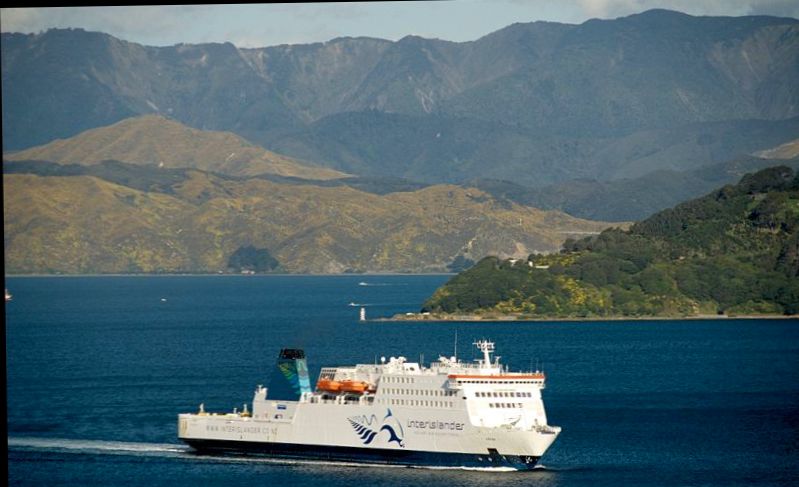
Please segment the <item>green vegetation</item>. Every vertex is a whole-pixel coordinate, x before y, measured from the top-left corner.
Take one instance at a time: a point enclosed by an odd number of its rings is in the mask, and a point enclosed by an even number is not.
[[[544,211],[499,201],[478,190],[445,185],[410,189],[403,183],[391,184],[318,182],[266,177],[239,178],[194,170],[110,162],[86,166],[33,162],[4,163],[4,206],[5,268],[7,273],[215,273],[228,271],[229,259],[241,246],[267,250],[280,264],[280,270],[291,273],[393,272],[442,272],[457,256],[526,255],[533,251],[556,251],[565,235],[602,231],[608,223],[580,220],[556,211]],[[367,188],[380,190],[381,194],[366,192]]]
[[[236,272],[248,271],[259,273],[273,271],[279,266],[279,262],[271,255],[267,248],[257,248],[251,245],[239,247],[228,259],[228,268]]]
[[[447,265],[447,270],[451,272],[461,272],[469,268],[474,265],[474,261],[462,255],[458,255],[451,263]]]
[[[658,213],[626,230],[609,229],[596,236],[565,242],[561,253],[550,255],[531,254],[527,260],[502,260],[492,257],[484,259],[443,286],[424,305],[424,310],[439,313],[513,314],[534,317],[687,316],[709,314],[796,314],[799,310],[799,178],[789,167],[779,166],[745,176],[738,185],[728,185],[706,196]]]

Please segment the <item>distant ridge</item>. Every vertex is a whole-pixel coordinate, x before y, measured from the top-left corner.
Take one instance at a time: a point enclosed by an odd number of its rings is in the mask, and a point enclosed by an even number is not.
[[[418,187],[403,181],[291,180],[278,176],[232,177],[191,169],[176,169],[109,161],[89,166],[58,164],[42,161],[11,161],[3,166],[5,265],[6,273],[205,273],[228,272],[229,258],[244,247],[268,253],[280,263],[279,271],[293,273],[391,272],[443,272],[454,262],[463,267],[487,254],[518,256],[555,250],[565,238],[599,232],[609,224],[578,219],[557,211],[544,211],[498,200],[477,189],[445,185]],[[376,192],[360,191],[358,185]]]
[[[229,131],[286,156],[359,176],[391,176],[427,183],[460,183],[477,178],[504,179],[536,188],[577,178],[602,180],[635,178],[658,170],[688,170],[723,162],[796,139],[799,117],[799,20],[766,16],[712,17],[656,9],[616,19],[590,20],[578,25],[549,22],[516,23],[467,43],[408,36],[396,41],[344,37],[321,43],[240,49],[230,43],[186,44],[164,47],[143,46],[100,33],[74,29],[54,29],[38,34],[2,33],[3,150],[20,150],[138,115],[158,113],[194,128]]]
[[[543,209],[558,209],[576,217],[609,221],[631,221],[643,219],[659,211],[700,195],[721,185],[735,182],[748,172],[760,170],[774,165],[777,158],[763,158],[768,155],[791,155],[796,147],[785,145],[773,150],[758,153],[760,157],[750,156],[739,157],[724,163],[710,165],[687,171],[660,170],[635,178],[606,181],[588,180],[571,180],[540,188],[529,188],[507,181],[480,179],[468,182],[463,185],[479,188],[500,199],[508,199],[517,203]],[[779,159],[787,166],[799,169],[799,156],[788,159]]]
[[[44,160],[67,164],[96,164],[103,161],[112,160],[136,164],[153,164],[168,168],[190,168],[237,176],[252,176],[265,174],[321,180],[345,177],[344,173],[331,169],[306,165],[294,159],[272,152],[248,142],[241,137],[232,133],[194,129],[160,115],[145,115],[123,120],[109,126],[89,130],[68,139],[57,140],[44,145],[4,156],[8,160]]]

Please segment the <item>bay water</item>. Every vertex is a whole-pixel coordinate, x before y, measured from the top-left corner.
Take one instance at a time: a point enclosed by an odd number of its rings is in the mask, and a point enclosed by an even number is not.
[[[369,319],[413,311],[450,276],[349,275],[345,276],[182,276],[6,277],[6,286],[15,297],[5,305],[9,485],[124,485],[128,486],[219,485],[393,485],[674,486],[799,485],[799,320],[719,320],[497,323],[359,322],[359,309],[363,306]],[[179,412],[194,412],[202,402],[209,411],[231,411],[251,401],[256,384],[266,384],[279,350],[287,346],[305,349],[313,382],[320,367],[379,361],[380,357],[401,356],[427,362],[453,354],[457,337],[458,357],[469,361],[479,355],[471,343],[484,337],[495,341],[498,355],[512,370],[544,368],[548,386],[543,392],[550,424],[562,426],[561,435],[533,472],[494,472],[366,466],[195,455],[177,440],[176,417]]]

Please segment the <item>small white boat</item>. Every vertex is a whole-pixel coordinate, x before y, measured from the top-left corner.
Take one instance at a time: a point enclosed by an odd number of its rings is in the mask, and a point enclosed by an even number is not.
[[[9,292],[7,288],[5,290],[5,302],[10,301],[12,300],[12,296]]]

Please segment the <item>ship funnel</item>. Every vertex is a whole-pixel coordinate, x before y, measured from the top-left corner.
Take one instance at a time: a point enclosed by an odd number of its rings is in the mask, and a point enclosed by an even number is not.
[[[275,370],[273,370],[268,387],[270,399],[278,400],[293,401],[299,400],[300,396],[304,393],[311,392],[310,382],[308,372],[305,354],[302,349],[281,349],[278,358]]]

